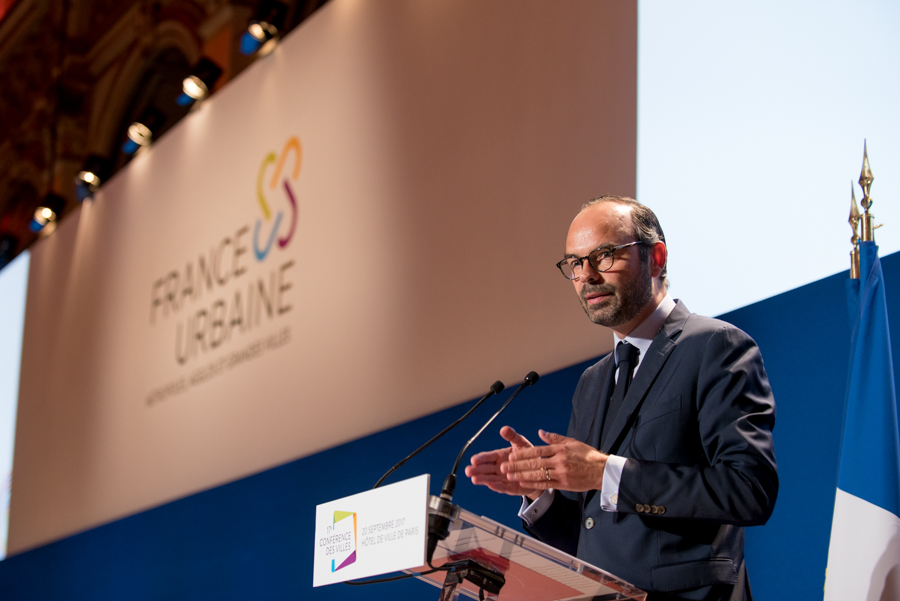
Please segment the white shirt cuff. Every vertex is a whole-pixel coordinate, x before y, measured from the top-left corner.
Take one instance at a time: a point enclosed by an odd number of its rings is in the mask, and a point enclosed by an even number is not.
[[[554,500],[555,494],[554,489],[548,489],[541,494],[535,501],[530,503],[527,497],[522,497],[523,502],[518,515],[528,526],[533,526],[535,522],[539,520],[546,512]]]
[[[617,512],[619,487],[623,470],[627,459],[620,456],[610,455],[605,466],[602,484],[602,488],[600,494],[601,507],[604,511],[613,512]]]

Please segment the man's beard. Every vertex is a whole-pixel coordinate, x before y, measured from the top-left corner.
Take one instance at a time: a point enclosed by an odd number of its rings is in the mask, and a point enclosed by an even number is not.
[[[610,284],[589,285],[585,283],[580,292],[580,300],[585,311],[591,321],[596,324],[608,327],[615,327],[630,321],[652,300],[652,279],[648,263],[642,262],[640,275],[632,280],[625,280],[617,286]],[[593,306],[589,305],[585,296],[592,293],[608,294],[612,295],[600,306]]]

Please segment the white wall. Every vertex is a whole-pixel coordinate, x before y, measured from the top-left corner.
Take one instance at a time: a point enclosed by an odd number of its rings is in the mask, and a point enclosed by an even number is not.
[[[13,464],[15,435],[22,348],[30,254],[29,250],[25,251],[4,267],[0,274],[0,344],[0,479],[0,560],[6,556],[10,495]]]
[[[716,315],[848,269],[850,182],[858,180],[866,138],[874,176],[872,213],[886,226],[875,233],[883,255],[900,250],[900,5],[890,0],[720,2],[711,0],[643,0],[639,3],[638,198],[657,211],[669,237],[671,290],[697,312]]]

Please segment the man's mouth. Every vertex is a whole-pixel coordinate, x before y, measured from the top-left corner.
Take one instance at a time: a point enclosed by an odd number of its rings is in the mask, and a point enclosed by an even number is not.
[[[612,292],[599,292],[595,291],[583,295],[584,301],[587,305],[591,306],[599,304],[612,297]]]

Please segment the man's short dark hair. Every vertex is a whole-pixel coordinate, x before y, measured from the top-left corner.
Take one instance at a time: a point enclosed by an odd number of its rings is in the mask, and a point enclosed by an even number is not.
[[[658,219],[651,209],[629,197],[610,195],[604,195],[582,205],[582,211],[599,204],[610,202],[626,205],[630,207],[632,220],[634,228],[633,236],[645,244],[638,246],[641,260],[645,262],[649,261],[650,248],[658,242],[666,243],[664,233]],[[668,289],[667,265],[664,265],[659,277],[664,287]]]

